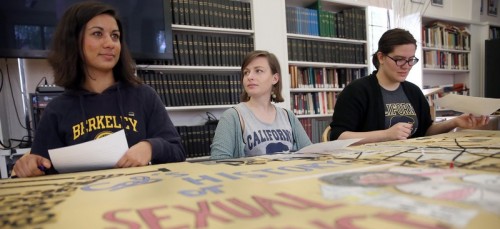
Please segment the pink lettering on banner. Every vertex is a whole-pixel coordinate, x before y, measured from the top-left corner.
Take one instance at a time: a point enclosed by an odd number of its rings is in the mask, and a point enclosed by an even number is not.
[[[134,209],[119,209],[106,212],[102,218],[117,227],[125,227],[131,229],[139,229],[142,225],[146,225],[146,228],[157,229],[172,229],[205,228],[216,222],[228,226],[236,221],[243,220],[254,220],[268,216],[277,217],[281,216],[281,211],[288,209],[303,211],[310,209],[329,210],[345,207],[347,205],[336,203],[326,204],[322,201],[316,201],[287,193],[276,193],[274,197],[253,196],[248,200],[244,200],[237,198],[227,198],[223,200],[210,201],[204,200],[196,202],[196,207],[192,207],[184,205],[175,205],[170,208],[166,205],[158,205],[146,208]],[[333,213],[339,214],[340,211],[332,212],[332,219],[303,219],[308,221],[309,228],[318,229],[355,229],[360,228],[361,222],[377,220],[393,223],[406,228],[445,229],[450,228],[442,223],[430,222],[424,222],[414,219],[408,218],[409,214],[400,212],[390,213],[379,212],[372,214],[355,214],[335,216]],[[174,212],[168,214],[164,211],[168,208],[172,211],[179,211],[191,214],[193,217],[190,221],[188,216],[185,222],[172,218]],[[278,228],[295,229],[293,225],[284,225]],[[139,222],[133,220],[132,214],[136,214],[140,220]],[[277,227],[270,225],[265,229],[272,229]],[[212,211],[217,209],[217,213]],[[112,226],[106,228],[115,228]]]
[[[167,206],[156,206],[156,207],[137,209],[135,212],[140,216],[143,221],[147,226],[147,228],[154,229],[186,229],[190,228],[188,224],[166,227],[162,226],[160,221],[164,221],[171,218],[169,215],[163,216],[156,216],[155,210],[167,208]],[[125,226],[130,229],[141,229],[141,222],[136,222],[129,220],[123,218],[130,218],[130,215],[126,213],[134,213],[134,210],[130,209],[120,209],[116,210],[107,212],[103,215],[103,218],[111,223],[120,224],[120,226]],[[118,217],[118,213],[123,213],[123,217]],[[113,227],[106,227],[109,228],[115,228]]]
[[[263,217],[267,214],[271,216],[276,216],[281,214],[276,208],[279,206],[298,210],[302,210],[310,208],[314,208],[323,210],[326,209],[330,209],[344,206],[344,204],[335,204],[327,205],[297,196],[285,193],[276,193],[277,196],[284,198],[284,200],[257,196],[252,196],[253,201],[264,210],[264,212],[252,205],[236,198],[225,199],[235,207],[229,207],[229,204],[225,204],[221,201],[213,201],[212,205],[231,216],[238,218],[256,218]],[[200,201],[198,204],[198,210],[190,208],[185,206],[179,205],[174,206],[174,208],[192,213],[194,214],[196,228],[209,227],[208,219],[216,220],[222,223],[229,223],[233,222],[235,218],[230,218],[223,215],[215,214],[211,212],[207,201]],[[244,210],[239,212],[237,208]]]
[[[267,211],[271,216],[275,216],[280,214],[279,213],[278,211],[274,209],[273,205],[279,205],[291,208],[298,209],[305,209],[306,207],[278,200],[275,200],[267,198],[255,196],[253,196],[254,201]]]
[[[232,222],[232,220],[223,216],[214,214],[210,212],[209,206],[207,201],[199,201],[197,205],[198,205],[199,210],[191,209],[191,208],[180,205],[175,205],[174,208],[185,211],[193,213],[195,218],[195,227],[198,228],[208,227],[208,219],[209,217],[215,220],[217,220],[221,222],[226,223]]]
[[[168,219],[172,218],[168,215],[164,216],[157,216],[154,211],[158,209],[163,209],[168,207],[164,206],[157,206],[159,207],[154,207],[137,210],[139,214],[143,220],[147,225],[149,229],[163,229],[165,228],[161,226],[160,221],[164,219]],[[184,226],[173,227],[178,229],[184,228],[188,228],[187,224]],[[173,228],[172,227],[168,227],[171,228]]]
[[[355,226],[354,222],[366,218],[366,215],[358,215],[356,216],[348,216],[342,217],[336,221],[336,228],[349,229],[361,229],[361,227],[359,227]]]
[[[118,210],[110,211],[105,213],[103,216],[104,219],[111,222],[112,223],[120,224],[126,226],[130,229],[138,229],[141,227],[140,224],[132,221],[123,219],[118,217],[118,214],[124,212],[129,212],[134,210],[126,209],[120,209]]]
[[[230,198],[232,199],[228,199],[228,202],[238,207],[244,211],[241,211],[233,207],[228,206],[228,204],[226,204],[220,201],[216,201],[212,202],[214,206],[215,206],[233,216],[239,218],[256,218],[261,216],[265,214],[259,210],[261,209],[259,209],[253,206],[235,198]]]

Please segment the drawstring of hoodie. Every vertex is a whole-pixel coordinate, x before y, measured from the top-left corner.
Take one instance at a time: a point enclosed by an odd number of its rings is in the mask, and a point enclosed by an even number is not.
[[[127,135],[126,126],[124,120],[125,117],[123,109],[123,103],[121,93],[121,89],[120,89],[121,84],[119,83],[117,86],[117,90],[118,104],[121,117],[120,119],[121,121],[122,128],[125,132],[126,136]]]
[[[83,116],[83,130],[84,130],[88,129],[86,127],[86,123],[87,117],[84,107],[84,100],[83,96],[85,95],[81,94],[80,93],[79,98],[81,112]],[[85,142],[88,141],[89,141],[89,134],[84,134],[86,135],[85,138]]]

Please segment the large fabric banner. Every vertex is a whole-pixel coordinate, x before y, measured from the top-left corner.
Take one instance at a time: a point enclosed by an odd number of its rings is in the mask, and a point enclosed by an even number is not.
[[[500,223],[500,132],[490,131],[464,131],[431,137],[350,147],[329,153],[270,157],[246,158],[214,162],[194,163],[186,162],[125,169],[118,169],[56,175],[33,178],[0,180],[0,228],[206,228],[310,229],[373,228],[497,228]]]

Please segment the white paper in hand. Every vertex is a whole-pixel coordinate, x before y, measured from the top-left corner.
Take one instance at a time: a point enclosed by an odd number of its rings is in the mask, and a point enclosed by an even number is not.
[[[319,143],[314,144],[307,146],[296,152],[297,153],[303,153],[301,154],[310,153],[316,153],[333,152],[334,149],[338,149],[347,147],[348,146],[361,140],[361,138],[357,138],[359,139],[354,139],[338,140]]]
[[[52,164],[57,171],[61,173],[75,172],[108,169],[113,168],[118,161],[128,149],[128,144],[126,139],[124,130],[121,130],[105,137],[79,144],[49,150],[49,154],[51,158]]]
[[[486,115],[486,116],[491,114],[500,108],[500,99],[487,98],[479,97],[468,96],[453,94],[449,94],[445,96],[434,100],[434,103],[439,106],[456,111],[462,112],[466,114],[472,114],[476,116]]]

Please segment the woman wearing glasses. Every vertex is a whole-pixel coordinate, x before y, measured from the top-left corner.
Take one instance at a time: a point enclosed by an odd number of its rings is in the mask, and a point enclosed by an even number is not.
[[[427,101],[418,86],[405,80],[412,67],[420,60],[415,56],[416,48],[416,41],[410,33],[403,29],[396,28],[386,31],[379,40],[378,50],[373,56],[372,61],[377,70],[367,76],[354,81],[346,87],[339,96],[335,106],[331,125],[330,140],[358,138],[363,138],[358,144],[404,139],[442,133],[447,132],[457,127],[466,128],[472,128],[487,124],[488,117],[474,117],[470,115],[463,115],[445,122],[433,123],[430,114],[430,109]]]

